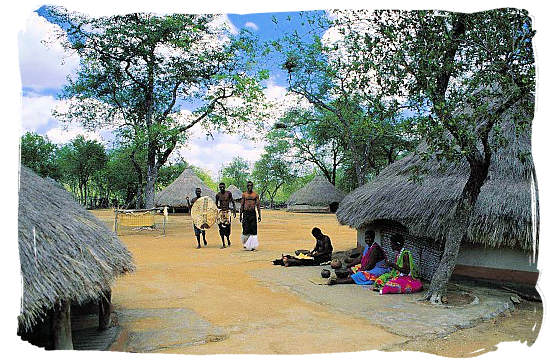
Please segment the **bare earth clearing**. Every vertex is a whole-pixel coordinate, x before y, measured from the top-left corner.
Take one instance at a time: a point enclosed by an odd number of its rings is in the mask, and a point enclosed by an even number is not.
[[[132,253],[138,270],[118,280],[112,290],[115,321],[121,325],[123,330],[111,350],[135,352],[160,352],[194,354],[245,353],[268,354],[297,354],[327,352],[345,352],[369,350],[415,350],[447,356],[466,357],[493,350],[498,342],[522,340],[531,345],[537,337],[542,319],[542,304],[526,302],[520,304],[513,312],[479,324],[475,327],[457,331],[443,338],[430,337],[410,338],[394,334],[365,318],[341,311],[326,303],[315,302],[283,287],[273,288],[251,274],[275,269],[285,273],[285,268],[272,265],[271,260],[297,249],[311,249],[314,245],[310,231],[316,225],[331,237],[335,251],[355,247],[356,231],[339,225],[333,214],[293,214],[282,211],[263,210],[264,219],[259,225],[260,248],[254,252],[243,251],[239,238],[241,226],[238,220],[233,222],[231,248],[222,249],[217,227],[207,232],[208,247],[197,250],[190,219],[188,215],[170,215],[165,238],[152,231],[122,231],[120,237]],[[112,228],[113,212],[109,210],[92,212]]]

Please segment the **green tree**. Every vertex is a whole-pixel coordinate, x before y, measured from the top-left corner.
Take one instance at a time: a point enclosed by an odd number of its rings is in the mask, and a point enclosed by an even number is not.
[[[396,98],[390,98],[372,83],[372,74],[376,65],[373,58],[368,61],[361,61],[355,53],[345,51],[348,42],[354,40],[344,36],[326,38],[327,32],[337,25],[330,17],[317,14],[312,15],[300,14],[305,25],[301,32],[295,31],[282,37],[282,39],[270,42],[271,47],[285,58],[282,68],[288,73],[288,91],[311,104],[312,109],[288,120],[293,120],[295,124],[286,124],[296,135],[301,132],[292,130],[317,123],[320,133],[316,135],[325,135],[324,144],[335,149],[344,148],[345,159],[354,169],[358,185],[363,185],[371,172],[379,172],[379,160],[392,161],[401,150],[398,146],[409,144],[395,139],[405,139],[404,128],[399,126],[401,106]],[[335,182],[336,168],[324,169],[323,162],[316,162],[316,157],[310,159],[316,164],[330,181]],[[316,140],[310,138],[298,139],[293,143],[307,147],[300,153],[303,157]],[[369,50],[364,49],[363,60],[370,55]],[[379,157],[381,153],[390,153],[390,157]],[[314,35],[306,36],[302,33]]]
[[[88,200],[88,188],[90,179],[98,172],[105,167],[107,160],[106,152],[104,146],[94,140],[86,140],[83,136],[79,135],[72,141],[60,149],[59,156],[60,167],[67,183],[73,184],[73,191],[75,183],[78,188],[78,193],[81,204],[86,205]]]
[[[136,145],[141,144],[147,151],[147,165],[145,193],[146,207],[153,207],[155,186],[159,170],[177,145],[185,141],[188,130],[199,123],[209,129],[232,131],[241,123],[261,125],[260,111],[263,107],[263,94],[259,81],[266,78],[267,72],[253,72],[254,38],[245,31],[237,38],[230,38],[226,29],[215,26],[216,18],[211,15],[178,14],[162,16],[140,13],[93,18],[51,6],[50,15],[63,29],[58,38],[67,50],[76,52],[80,56],[81,64],[77,76],[70,80],[61,97],[72,101],[67,110],[55,112],[56,116],[65,121],[78,121],[88,128],[110,127]],[[185,103],[198,105],[191,114],[185,115],[180,112]]]
[[[112,194],[118,201],[122,201],[123,208],[133,207],[140,208],[143,202],[141,195],[144,184],[144,177],[146,166],[146,149],[138,149],[131,145],[120,145],[116,148],[112,149],[108,152],[108,160],[104,170],[98,173],[99,180],[98,182],[104,190],[105,197],[110,198]]]
[[[284,158],[289,146],[279,143],[277,144],[270,144],[266,146],[259,160],[254,163],[252,174],[256,187],[259,191],[260,200],[266,195],[269,197],[270,207],[273,208],[273,204],[278,192],[282,186],[286,183],[292,182],[296,176],[296,172],[292,169],[291,164]]]
[[[159,190],[167,186],[173,182],[176,178],[180,176],[183,171],[189,166],[187,162],[182,159],[178,159],[178,160],[165,165],[159,169],[159,172],[157,182],[157,186]]]
[[[330,115],[318,114],[320,118],[316,121],[308,121],[316,116],[310,111],[302,109],[289,109],[279,121],[276,128],[270,131],[270,136],[277,142],[289,145],[293,161],[297,165],[302,165],[308,163],[317,167],[332,185],[336,184],[336,175],[338,167],[345,161],[345,148],[343,142],[343,138],[337,131],[336,133]]]
[[[199,179],[200,179],[210,188],[215,191],[218,187],[217,183],[216,183],[208,173],[208,172],[197,166],[191,166],[191,167]]]
[[[226,183],[228,187],[231,183],[241,190],[246,189],[246,184],[248,180],[250,180],[251,173],[250,172],[250,165],[244,158],[237,156],[232,159],[227,165],[222,165],[221,173],[222,173],[221,181]]]
[[[56,154],[57,146],[49,141],[48,137],[31,132],[27,132],[21,137],[20,150],[21,163],[30,168],[43,177],[49,177],[58,180],[62,177],[56,160]]]
[[[512,113],[510,126],[518,132],[530,127],[534,108],[535,71],[532,44],[534,33],[527,11],[512,9],[500,9],[471,14],[425,11],[408,12],[388,11],[363,12],[359,11],[337,12],[336,17],[351,45],[350,51],[360,57],[359,62],[367,62],[375,56],[378,77],[381,87],[393,95],[407,97],[413,113],[414,128],[426,143],[424,157],[435,157],[444,162],[467,162],[470,171],[452,218],[452,227],[447,235],[442,259],[434,275],[426,298],[435,303],[440,303],[455,265],[461,242],[467,240],[467,232],[479,193],[487,178],[494,152],[506,145],[507,141],[502,133],[504,113]],[[357,22],[369,23],[364,32],[351,31]],[[363,51],[370,51],[365,58]]]

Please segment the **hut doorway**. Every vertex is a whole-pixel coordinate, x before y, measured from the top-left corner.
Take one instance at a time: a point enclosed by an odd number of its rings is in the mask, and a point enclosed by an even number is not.
[[[338,202],[333,202],[329,204],[329,209],[331,213],[335,213],[338,210],[339,204]]]

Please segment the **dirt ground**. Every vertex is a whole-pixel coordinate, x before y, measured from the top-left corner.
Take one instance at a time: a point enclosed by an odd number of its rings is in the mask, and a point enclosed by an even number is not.
[[[542,319],[542,304],[524,302],[508,316],[485,322],[473,328],[458,331],[444,338],[436,339],[411,339],[393,334],[371,323],[367,319],[344,314],[325,305],[311,302],[291,292],[272,289],[251,276],[250,272],[274,267],[270,261],[296,249],[311,249],[314,245],[310,231],[315,225],[331,237],[335,251],[355,247],[356,231],[339,225],[333,214],[293,214],[282,211],[263,210],[263,220],[259,225],[260,248],[254,252],[243,251],[239,238],[241,227],[239,221],[233,221],[232,247],[222,250],[217,228],[207,232],[208,246],[197,250],[189,215],[170,215],[164,237],[159,232],[121,230],[120,237],[132,253],[137,267],[136,272],[116,280],[112,292],[114,310],[123,331],[111,350],[138,352],[155,352],[197,354],[228,354],[245,353],[268,354],[301,354],[327,352],[347,352],[369,350],[402,350],[421,351],[450,357],[467,357],[494,350],[497,343],[505,341],[525,341],[529,346],[536,340]],[[93,211],[112,228],[113,211]]]

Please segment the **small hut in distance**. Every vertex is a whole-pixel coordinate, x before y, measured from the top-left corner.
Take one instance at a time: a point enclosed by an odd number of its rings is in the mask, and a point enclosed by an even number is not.
[[[320,175],[316,175],[313,180],[300,189],[293,193],[289,198],[287,207],[287,211],[293,212],[316,213],[334,213],[338,208],[340,203],[346,194],[342,191],[338,189],[333,185],[324,177]]]
[[[178,178],[160,192],[155,198],[155,205],[160,207],[169,206],[173,211],[182,210],[188,212],[186,196],[190,199],[195,198],[195,189],[200,187],[202,191],[201,196],[208,196],[215,200],[216,193],[203,182],[195,173],[191,168],[186,168]]]
[[[42,178],[26,167],[22,165],[20,175],[18,222],[19,251],[23,284],[22,304],[18,330],[19,335],[33,344],[51,349],[73,349],[73,335],[71,321],[71,305],[97,304],[99,315],[99,329],[109,328],[110,318],[110,286],[115,278],[134,269],[131,254],[117,236],[100,221],[76,202],[69,193],[53,182]]]

